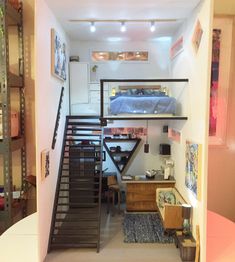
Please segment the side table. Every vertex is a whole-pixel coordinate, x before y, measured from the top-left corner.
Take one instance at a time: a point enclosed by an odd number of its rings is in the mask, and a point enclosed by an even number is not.
[[[176,247],[180,249],[180,256],[182,260],[182,261],[193,262],[195,261],[196,246],[196,242],[194,238],[191,236],[184,236],[182,233],[182,231],[176,231],[175,237],[175,241]]]

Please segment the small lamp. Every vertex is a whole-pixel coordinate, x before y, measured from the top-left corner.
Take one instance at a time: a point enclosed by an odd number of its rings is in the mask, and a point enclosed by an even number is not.
[[[182,204],[182,209],[183,225],[183,235],[188,236],[191,234],[190,227],[191,227],[190,223],[191,209],[191,205],[187,204]]]

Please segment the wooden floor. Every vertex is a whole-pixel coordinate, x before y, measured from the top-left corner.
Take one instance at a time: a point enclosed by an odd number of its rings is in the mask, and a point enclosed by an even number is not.
[[[105,207],[103,207],[102,214],[102,223],[101,246],[100,252],[97,254],[95,249],[73,249],[54,251],[48,254],[44,262],[62,262],[66,261],[73,262],[180,262],[181,260],[179,255],[179,251],[174,244],[131,244],[123,242],[123,235],[122,228],[123,214],[119,215],[115,213],[115,216],[108,215],[107,217]]]

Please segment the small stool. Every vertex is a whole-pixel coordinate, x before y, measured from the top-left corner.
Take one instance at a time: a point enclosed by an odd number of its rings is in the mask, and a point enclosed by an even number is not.
[[[115,193],[117,193],[118,199],[118,212],[120,215],[120,209],[121,195],[120,188],[117,181],[117,177],[115,176],[108,176],[107,183],[108,187],[107,198],[107,212],[109,215],[110,209],[110,199],[112,196],[112,209],[114,209],[115,205]]]

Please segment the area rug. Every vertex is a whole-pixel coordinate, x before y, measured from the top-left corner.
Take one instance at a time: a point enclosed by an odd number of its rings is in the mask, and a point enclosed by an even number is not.
[[[158,214],[156,213],[147,213],[141,214],[137,213],[139,214],[125,214],[124,220],[123,222],[124,242],[127,243],[173,243],[175,239],[171,236],[164,235],[164,231],[162,223]]]

